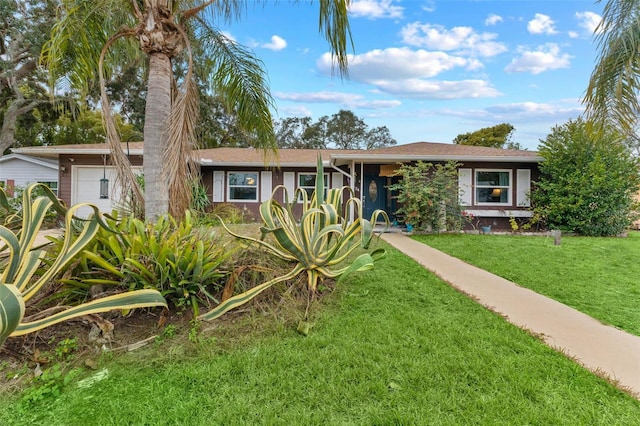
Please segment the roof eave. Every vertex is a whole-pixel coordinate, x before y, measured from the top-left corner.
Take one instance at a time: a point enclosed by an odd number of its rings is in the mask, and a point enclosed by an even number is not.
[[[539,156],[503,156],[451,155],[406,155],[388,156],[384,157],[380,155],[372,154],[359,155],[348,154],[344,155],[333,155],[332,158],[337,164],[345,164],[350,161],[374,162],[381,163],[392,163],[416,161],[448,161],[471,162],[495,162],[528,163],[534,163],[543,161],[543,157]]]

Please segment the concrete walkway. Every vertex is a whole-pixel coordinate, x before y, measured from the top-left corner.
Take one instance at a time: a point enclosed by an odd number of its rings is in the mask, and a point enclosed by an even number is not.
[[[565,354],[593,372],[612,381],[619,387],[629,392],[640,400],[640,337],[632,335],[618,329],[604,325],[591,317],[565,305],[517,285],[509,281],[459,260],[401,234],[395,233],[384,233],[382,238],[397,249],[412,258],[455,288],[472,297],[489,309],[504,316],[509,322],[538,336],[548,345],[556,350]]]

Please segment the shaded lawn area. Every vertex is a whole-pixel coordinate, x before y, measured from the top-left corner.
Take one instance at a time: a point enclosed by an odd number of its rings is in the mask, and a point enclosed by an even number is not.
[[[602,322],[619,328],[636,335],[640,335],[640,232],[631,232],[627,238],[562,237],[560,246],[555,246],[552,237],[534,236],[448,234],[415,236],[414,238],[437,249],[574,308]]]
[[[84,390],[69,384],[59,397],[28,403],[16,396],[0,398],[0,417],[3,425],[45,424],[50,425],[219,425],[375,425],[402,424],[459,425],[627,425],[637,423],[640,403],[453,289],[391,247],[388,256],[372,270],[352,276],[320,305],[315,304],[315,326],[307,338],[296,333],[293,325],[280,326],[271,316],[235,317],[238,325],[248,321],[275,322],[271,332],[236,340],[232,330],[216,327],[201,336],[200,344],[165,342],[113,360],[103,360],[100,368],[109,368],[109,377]]]

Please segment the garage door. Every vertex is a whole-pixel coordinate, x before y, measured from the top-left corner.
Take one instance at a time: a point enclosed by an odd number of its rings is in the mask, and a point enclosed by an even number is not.
[[[112,166],[105,169],[101,166],[74,166],[72,169],[72,185],[71,204],[73,205],[86,202],[94,204],[103,212],[110,213],[116,206],[119,201],[120,192],[115,185],[116,177],[115,169]],[[109,198],[100,198],[100,182],[104,174],[109,181]],[[85,217],[91,213],[92,209],[85,207],[78,211],[78,216]],[[133,167],[135,173],[142,173],[142,167]]]

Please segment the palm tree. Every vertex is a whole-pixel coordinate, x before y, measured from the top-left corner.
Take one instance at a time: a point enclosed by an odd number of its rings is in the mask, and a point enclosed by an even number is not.
[[[248,134],[256,136],[260,148],[276,150],[276,146],[270,109],[273,104],[261,62],[247,49],[227,37],[213,26],[218,21],[230,22],[240,19],[246,10],[246,2],[241,0],[61,0],[58,21],[53,30],[51,39],[43,51],[43,57],[54,77],[64,75],[69,84],[87,94],[91,83],[99,80],[108,141],[124,194],[131,194],[131,205],[144,206],[146,217],[152,220],[168,212],[180,218],[188,205],[195,170],[191,150],[195,142],[195,124],[198,113],[198,92],[194,77],[195,70],[192,49],[192,42],[198,42],[205,52],[198,65],[204,66],[206,75],[210,76],[210,89],[224,100],[226,108],[237,116],[238,123]],[[120,139],[112,119],[111,108],[105,86],[109,77],[141,56],[148,76],[144,132],[144,168],[145,190],[143,196],[120,145]],[[319,0],[319,29],[328,42],[341,76],[347,72],[347,45],[352,43],[348,15],[350,0]],[[187,63],[186,74],[179,81],[175,77],[173,64],[181,59]]]
[[[600,52],[596,66],[591,75],[589,85],[583,100],[585,104],[587,116],[590,122],[599,126],[604,125],[611,125],[621,130],[626,134],[632,133],[637,121],[637,117],[640,107],[637,94],[640,87],[640,11],[640,0],[608,0],[604,8],[602,20],[596,29],[596,38]]]

